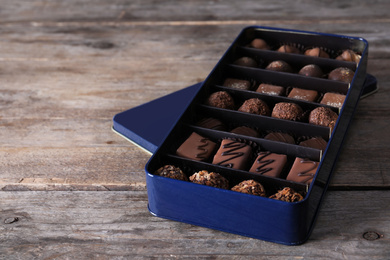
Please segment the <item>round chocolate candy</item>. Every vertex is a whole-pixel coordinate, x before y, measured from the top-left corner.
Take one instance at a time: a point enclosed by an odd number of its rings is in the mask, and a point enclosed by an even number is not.
[[[238,110],[238,111],[243,112],[260,115],[270,116],[270,110],[267,104],[263,101],[257,98],[252,98],[245,101]]]
[[[295,142],[294,138],[290,135],[286,133],[276,132],[272,132],[268,134],[263,138],[265,139],[274,141],[287,143],[291,144],[295,144]]]
[[[287,45],[283,45],[277,50],[278,52],[289,53],[300,54],[300,50],[297,48],[293,46]]]
[[[339,81],[347,83],[351,83],[354,76],[354,72],[350,69],[345,67],[340,67],[333,70],[329,73],[328,79],[333,80]]]
[[[302,108],[298,105],[294,103],[282,102],[276,104],[275,105],[272,112],[272,117],[289,120],[296,121],[298,121],[301,116],[303,112]]]
[[[201,171],[195,173],[189,177],[190,181],[198,184],[210,186],[218,188],[227,189],[229,188],[229,184],[228,180],[218,173],[214,172],[209,172],[205,170],[201,170]]]
[[[234,64],[239,66],[252,67],[258,67],[258,63],[252,58],[248,57],[242,57],[238,59],[232,64]]]
[[[332,129],[334,128],[336,122],[338,117],[337,113],[336,113],[329,108],[325,107],[318,107],[316,108],[310,112],[309,119],[309,123],[311,124],[329,127]]]
[[[207,100],[207,105],[219,108],[228,109],[234,109],[235,105],[233,98],[231,96],[228,92],[224,91],[219,91],[212,94],[211,94]]]
[[[316,48],[307,49],[304,54],[304,55],[316,57],[329,58],[329,54],[320,48],[318,47],[314,47]]]
[[[292,188],[288,187],[283,188],[285,189],[280,190],[276,193],[275,194],[270,196],[269,198],[283,201],[288,202],[297,202],[303,200],[303,196],[299,193],[295,191]]]
[[[351,50],[346,50],[342,52],[342,54],[336,57],[336,60],[348,61],[353,62],[359,63],[360,59],[361,59],[361,55],[356,54],[356,53]]]
[[[250,47],[257,48],[255,49],[260,49],[269,50],[270,48],[267,43],[267,42],[262,39],[257,38],[255,39],[250,43]]]
[[[170,178],[184,181],[188,181],[188,179],[187,177],[180,168],[172,165],[166,165],[162,167],[155,171],[155,174],[161,176]]]
[[[266,68],[268,70],[276,71],[281,72],[287,72],[291,73],[293,71],[291,66],[286,62],[281,60],[277,60],[270,63],[269,64]]]
[[[253,180],[245,180],[234,186],[231,190],[238,192],[254,195],[259,196],[266,196],[266,193],[264,187],[260,183]]]
[[[316,77],[321,78],[323,75],[324,74],[322,70],[318,65],[314,64],[311,64],[304,66],[299,72],[300,75],[311,77]]]

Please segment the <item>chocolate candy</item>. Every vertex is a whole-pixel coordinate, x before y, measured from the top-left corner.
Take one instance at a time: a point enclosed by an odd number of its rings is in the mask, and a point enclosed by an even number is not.
[[[296,121],[298,121],[301,116],[303,112],[302,108],[298,105],[294,103],[282,102],[276,104],[275,105],[272,112],[272,117],[289,120]]]
[[[277,132],[273,132],[268,134],[263,138],[265,139],[274,141],[287,143],[291,144],[295,144],[295,142],[294,138],[290,135],[286,133]]]
[[[318,47],[314,47],[316,48],[307,49],[304,53],[304,55],[316,57],[329,58],[329,54],[320,48]]]
[[[300,54],[300,50],[297,48],[293,46],[287,45],[283,45],[277,50],[278,52],[289,53]]]
[[[334,128],[336,122],[338,117],[337,113],[336,113],[329,108],[325,107],[318,107],[310,112],[309,119],[309,123],[311,124],[329,127],[332,129]]]
[[[238,111],[243,112],[260,115],[270,116],[270,110],[267,104],[263,101],[257,98],[252,98],[245,101],[238,110]]]
[[[327,143],[323,138],[319,137],[314,137],[307,140],[303,141],[298,144],[301,146],[308,147],[318,149],[323,151],[321,152],[324,152],[327,146]]]
[[[335,93],[325,93],[320,103],[323,104],[325,104],[334,107],[341,108],[345,100],[346,96],[346,95],[339,94]]]
[[[266,196],[266,193],[264,188],[260,183],[253,180],[246,180],[234,186],[231,190],[234,191],[248,194],[260,196]]]
[[[318,65],[314,64],[310,64],[301,68],[301,70],[297,73],[304,76],[313,77],[321,78],[323,75],[324,74],[322,70]]]
[[[328,76],[328,79],[333,80],[339,81],[347,83],[351,83],[354,76],[354,72],[348,68],[343,67],[339,67],[331,71]]]
[[[303,89],[299,88],[293,88],[289,94],[288,97],[291,98],[308,101],[310,102],[314,102],[317,100],[318,96],[318,92],[314,90]]]
[[[204,118],[196,123],[196,125],[201,127],[210,129],[222,131],[226,131],[226,127],[220,120],[213,118]]]
[[[234,64],[239,66],[252,67],[258,67],[258,63],[253,59],[249,57],[242,57],[238,59],[232,64]]]
[[[251,86],[250,82],[247,80],[243,80],[231,78],[228,78],[224,81],[223,86],[232,88],[236,89],[249,90]]]
[[[297,202],[303,200],[303,196],[299,193],[295,191],[291,188],[290,187],[286,187],[284,188],[273,195],[272,194],[269,198],[283,201],[288,202]]]
[[[190,159],[200,161],[204,161],[208,159],[210,157],[216,146],[216,144],[207,138],[204,137],[194,132],[193,132],[183,144],[177,149],[176,154],[179,156]]]
[[[283,154],[277,154],[266,151],[267,152],[260,152],[257,157],[249,171],[249,172],[256,173],[276,178],[279,178],[282,171],[287,161],[287,156]]]
[[[291,73],[293,71],[291,66],[286,62],[281,60],[277,60],[270,63],[269,64],[266,68],[266,70],[268,70],[280,72],[287,72]]]
[[[311,183],[316,172],[319,164],[318,162],[309,160],[307,159],[297,157],[294,162],[292,167],[286,179],[292,181],[306,184],[310,184]]]
[[[166,165],[162,167],[155,171],[155,174],[161,176],[170,178],[184,181],[188,181],[188,179],[187,177],[180,168],[172,165]]]
[[[257,92],[270,95],[279,96],[283,95],[285,91],[285,89],[284,87],[270,84],[261,83],[257,89],[256,92]]]
[[[259,137],[259,133],[254,129],[246,126],[239,126],[241,127],[237,127],[230,131],[232,133],[248,136],[255,137]]]
[[[227,189],[229,188],[229,184],[228,180],[218,173],[214,172],[209,172],[205,170],[204,170],[197,172],[190,176],[189,178],[191,182],[203,185],[205,185],[218,188]]]
[[[207,105],[220,108],[227,109],[234,109],[235,107],[234,99],[231,96],[228,92],[224,91],[217,91],[219,92],[215,92],[210,95],[206,103]]]
[[[269,50],[270,48],[267,43],[267,42],[262,39],[257,38],[257,39],[252,40],[249,46],[257,49]]]
[[[215,155],[212,163],[226,167],[237,169],[243,169],[246,167],[248,159],[249,159],[252,151],[252,149],[249,145],[236,141],[227,139],[223,139],[219,148]]]
[[[351,50],[344,50],[342,54],[336,57],[336,60],[348,61],[353,62],[359,63],[362,56],[357,54]]]

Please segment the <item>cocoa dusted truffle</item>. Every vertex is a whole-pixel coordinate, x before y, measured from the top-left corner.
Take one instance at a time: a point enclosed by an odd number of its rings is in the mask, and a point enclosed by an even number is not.
[[[205,185],[218,188],[227,189],[229,188],[229,184],[228,180],[218,173],[214,172],[209,172],[205,170],[201,170],[201,171],[195,173],[189,177],[190,181],[198,184]]]
[[[253,40],[252,40],[249,46],[257,49],[269,50],[270,48],[266,41],[262,40],[264,39],[257,38]]]
[[[188,181],[188,179],[187,177],[180,168],[172,165],[166,165],[162,167],[155,171],[155,175],[157,175],[183,181]]]
[[[219,108],[228,109],[235,109],[233,108],[235,107],[234,100],[228,92],[224,91],[219,91],[212,94],[211,94],[207,100],[207,105]]]
[[[284,87],[270,84],[261,83],[257,89],[256,92],[257,92],[270,95],[276,96],[280,96],[284,94],[285,90],[285,88]]]
[[[296,121],[298,121],[301,116],[303,112],[302,108],[298,105],[294,103],[282,102],[276,104],[275,105],[272,112],[272,117],[289,120]]]
[[[258,63],[252,58],[248,57],[242,57],[238,59],[232,64],[234,64],[239,66],[252,67],[258,67]]]
[[[286,133],[277,132],[273,132],[268,134],[264,137],[264,139],[269,140],[280,142],[288,143],[291,144],[295,144],[295,142],[294,138],[290,135]]]
[[[259,133],[254,129],[246,126],[239,126],[241,127],[237,127],[230,131],[232,133],[248,136],[255,137],[259,137]]]
[[[231,190],[234,191],[248,194],[265,197],[266,195],[266,193],[264,188],[260,183],[253,180],[245,180],[234,186]]]
[[[293,46],[287,45],[283,45],[277,50],[278,52],[289,53],[300,54],[300,50],[297,48]]]
[[[321,101],[321,104],[325,104],[334,107],[341,108],[345,100],[346,96],[346,95],[334,93],[325,93]]]
[[[238,111],[243,112],[260,115],[270,116],[270,110],[267,104],[263,101],[257,98],[252,98],[245,101],[238,110]]]
[[[210,157],[216,146],[216,144],[207,138],[204,137],[194,132],[182,143],[182,145],[177,149],[176,154],[179,156],[193,160],[200,161],[204,161],[208,159]]]
[[[317,100],[318,96],[318,92],[314,90],[303,89],[299,88],[293,88],[289,94],[288,97],[291,98],[313,102]]]
[[[322,70],[318,65],[314,64],[310,64],[305,66],[297,73],[304,76],[313,77],[321,78],[323,75],[324,74]]]
[[[214,118],[204,118],[197,122],[196,125],[202,127],[215,130],[224,131],[226,130],[226,126],[219,120]]]
[[[362,56],[357,54],[351,50],[346,50],[342,52],[342,54],[336,57],[336,60],[348,61],[353,62],[359,63]]]
[[[314,47],[316,48],[307,49],[304,54],[304,55],[316,57],[329,58],[329,54],[320,48],[318,47]]]
[[[266,70],[268,70],[280,72],[287,72],[291,73],[293,71],[291,66],[286,62],[281,60],[277,60],[270,63],[269,64],[266,68]]]
[[[247,80],[243,80],[231,78],[228,78],[224,81],[223,86],[232,88],[236,89],[249,90],[251,86],[250,82]]]
[[[329,108],[325,107],[318,107],[316,108],[310,112],[309,119],[309,123],[311,124],[329,127],[333,130],[334,127],[338,117],[337,113],[336,113]]]
[[[332,80],[339,81],[347,83],[351,83],[354,76],[354,72],[350,69],[345,67],[340,67],[331,71],[328,76],[328,79]]]
[[[297,202],[303,200],[303,196],[299,193],[295,191],[291,188],[290,187],[286,187],[281,190],[280,190],[275,194],[270,196],[269,198],[283,201],[288,202]]]

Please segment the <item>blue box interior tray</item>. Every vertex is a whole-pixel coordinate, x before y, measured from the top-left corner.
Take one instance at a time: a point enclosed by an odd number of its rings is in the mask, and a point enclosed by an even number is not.
[[[252,26],[244,29],[230,47],[205,81],[169,95],[115,115],[112,130],[154,154],[145,167],[150,212],[156,216],[206,227],[264,240],[289,245],[301,244],[307,240],[313,228],[320,204],[327,187],[345,135],[360,97],[376,91],[376,79],[366,73],[368,44],[364,39],[353,37]],[[286,97],[272,97],[252,91],[230,89],[221,85],[221,81],[227,77],[250,78],[258,82],[265,82],[286,87],[290,84],[309,89],[313,88],[322,93],[329,92],[340,92],[347,96],[341,109],[337,111],[338,119],[333,131],[329,127],[311,125],[304,122],[295,122],[231,110],[211,107],[205,104],[204,100],[212,93],[218,91],[228,91],[237,101],[255,97],[265,100],[271,107],[280,101],[296,103],[309,111],[321,105],[313,102],[304,102]],[[286,154],[290,160],[298,157],[316,159],[319,165],[311,184],[302,183],[251,173],[244,169],[236,169],[203,161],[178,156],[175,151],[193,131],[217,143],[226,137],[256,145],[263,150]],[[253,137],[200,127],[194,123],[205,117],[214,117],[233,125],[248,125],[257,129],[278,130],[296,134],[323,137],[328,142],[325,150],[266,140],[262,137]],[[355,74],[351,84],[301,76],[290,73],[268,71],[263,68],[249,68],[232,64],[233,60],[241,56],[248,56],[267,62],[274,60],[283,60],[300,67],[304,65],[314,63],[329,71],[338,67],[348,67],[354,70]],[[218,172],[234,185],[243,180],[253,179],[263,184],[267,191],[267,197],[262,197],[163,177],[154,174],[157,169],[168,164],[174,165],[181,168],[188,176],[195,172],[203,170]],[[316,57],[308,57],[301,54],[279,53],[272,50],[259,50],[247,47],[246,43],[254,38],[263,38],[275,45],[285,42],[299,43],[299,46],[319,46],[328,51],[335,50],[351,49],[361,54],[360,62],[356,63]],[[271,194],[284,187],[290,187],[302,194],[304,198],[298,202],[288,202],[267,198]]]

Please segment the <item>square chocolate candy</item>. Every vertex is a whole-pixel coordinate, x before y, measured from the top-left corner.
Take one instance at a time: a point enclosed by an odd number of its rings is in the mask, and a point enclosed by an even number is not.
[[[176,154],[179,156],[194,160],[201,161],[205,161],[210,157],[216,146],[216,143],[213,142],[207,138],[204,137],[194,132],[182,143],[182,145],[177,149]]]
[[[310,184],[311,183],[319,165],[319,162],[313,161],[306,159],[297,157],[295,160],[293,165],[286,179],[291,181],[298,182],[306,184]]]
[[[280,177],[280,175],[287,161],[287,156],[283,154],[280,154],[272,153],[268,151],[264,151],[259,153],[250,170],[249,171],[251,172],[260,174],[276,178]]]
[[[235,169],[245,169],[246,166],[252,152],[252,148],[247,144],[232,140],[228,139],[223,139],[219,148],[215,155],[212,163],[215,164]]]

